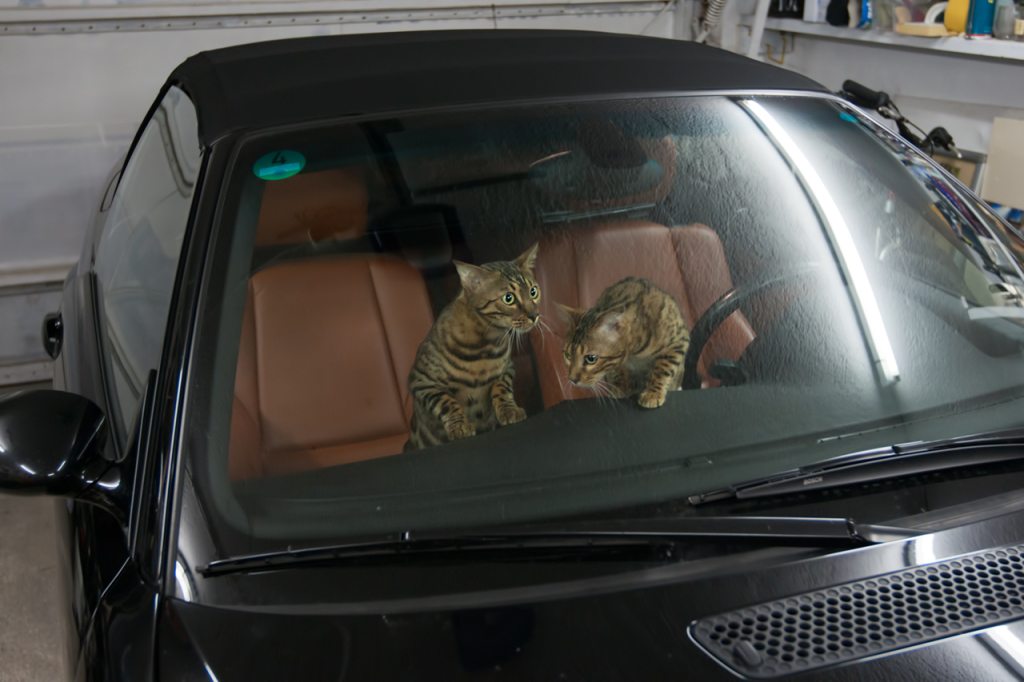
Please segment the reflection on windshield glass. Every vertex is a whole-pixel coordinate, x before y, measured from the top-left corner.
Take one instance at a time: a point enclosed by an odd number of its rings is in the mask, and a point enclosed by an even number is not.
[[[839,263],[852,286],[852,290],[870,345],[884,381],[892,381],[899,378],[899,372],[871,285],[842,213],[812,165],[790,136],[768,112],[755,101],[744,102],[747,109],[766,127],[781,150],[795,167],[805,186],[824,215],[826,225],[839,257]]]
[[[182,90],[172,86],[155,110],[141,135],[119,182],[96,247],[94,267],[101,293],[100,299],[104,326],[104,348],[112,382],[109,388],[119,409],[115,423],[125,428],[134,417],[150,370],[158,366],[174,281],[201,161],[196,112],[191,102]]]
[[[234,529],[271,543],[355,536],[406,529],[461,528],[571,516],[665,502],[857,450],[1017,426],[1024,377],[1024,311],[1018,237],[919,153],[832,99],[698,97],[548,105],[424,115],[263,136],[244,143],[231,182],[238,198],[222,277],[210,382],[207,451],[194,453],[204,493]],[[298,174],[272,181],[253,172],[253,163],[277,155],[306,159]]]

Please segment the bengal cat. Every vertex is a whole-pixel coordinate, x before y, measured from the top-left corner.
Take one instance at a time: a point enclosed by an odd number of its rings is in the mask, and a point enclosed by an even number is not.
[[[403,448],[406,452],[463,438],[521,421],[526,417],[525,411],[516,404],[513,394],[514,369],[511,359],[511,346],[515,335],[528,333],[538,322],[540,291],[532,273],[539,245],[535,244],[513,261],[499,261],[476,266],[455,261],[463,290],[441,313],[419,348],[408,378],[408,386],[414,402],[409,439]]]
[[[689,344],[689,332],[676,301],[647,279],[627,277],[603,291],[593,308],[585,311],[558,304],[568,323],[563,352],[569,378],[573,385],[585,388],[607,386],[613,397],[623,397],[639,393],[638,404],[645,408],[657,408],[664,404],[668,390],[678,390],[682,379],[682,367]]]

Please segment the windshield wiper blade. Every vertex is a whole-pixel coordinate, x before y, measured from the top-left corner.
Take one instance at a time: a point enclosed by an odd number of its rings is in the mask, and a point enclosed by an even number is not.
[[[858,546],[880,543],[914,536],[920,533],[912,529],[856,523],[846,518],[744,517],[737,516],[595,521],[509,526],[455,534],[407,532],[335,546],[309,548],[236,557],[212,562],[196,570],[206,578],[234,573],[263,571],[312,565],[337,564],[407,554],[423,555],[481,551],[516,553],[525,550],[535,552],[604,551],[659,542],[666,543],[683,540],[720,542],[763,541],[778,544],[824,546]]]
[[[724,488],[687,497],[689,503],[695,506],[728,499],[749,499],[771,497],[822,489],[853,485],[965,467],[1024,459],[1024,429],[1011,429],[950,439],[902,444],[847,454],[795,469],[729,486]]]

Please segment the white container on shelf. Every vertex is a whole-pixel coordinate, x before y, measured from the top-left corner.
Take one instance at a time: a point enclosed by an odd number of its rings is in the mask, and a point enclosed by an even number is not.
[[[826,23],[826,13],[829,0],[804,0],[803,21],[814,23]]]

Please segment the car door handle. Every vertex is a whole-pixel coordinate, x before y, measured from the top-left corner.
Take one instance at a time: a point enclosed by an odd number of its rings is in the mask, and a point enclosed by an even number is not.
[[[62,315],[59,313],[49,313],[44,318],[42,329],[42,340],[45,351],[51,358],[56,359],[59,355],[61,351],[63,338],[63,326]]]

